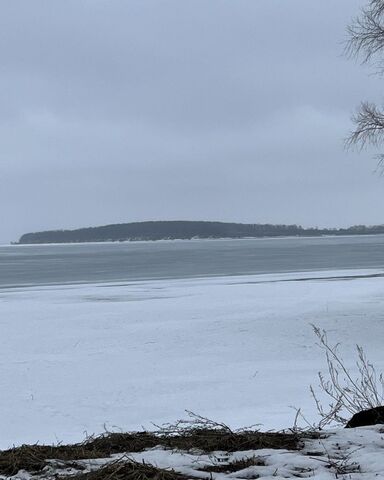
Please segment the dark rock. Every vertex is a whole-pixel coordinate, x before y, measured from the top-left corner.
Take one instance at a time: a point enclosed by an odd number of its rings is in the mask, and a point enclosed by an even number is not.
[[[363,426],[375,425],[380,424],[384,424],[384,406],[381,406],[369,409],[356,413],[350,420],[347,424],[345,428],[353,428]]]

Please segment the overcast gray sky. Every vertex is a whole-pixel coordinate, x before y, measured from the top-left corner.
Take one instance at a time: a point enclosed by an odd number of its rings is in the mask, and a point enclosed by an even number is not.
[[[359,223],[384,223],[384,177],[374,173],[376,163],[371,152],[348,153],[343,150],[343,139],[351,128],[349,117],[362,99],[381,101],[384,80],[370,74],[372,70],[342,56],[345,27],[365,2],[352,0],[119,0],[7,0],[0,2],[0,242],[16,240],[23,232],[156,219],[194,219],[266,223],[297,223],[306,226],[342,226]]]

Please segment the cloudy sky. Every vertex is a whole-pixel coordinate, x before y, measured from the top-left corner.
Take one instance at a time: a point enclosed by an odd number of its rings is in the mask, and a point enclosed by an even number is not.
[[[297,223],[306,226],[342,226],[359,223],[384,223],[384,177],[375,172],[376,162],[371,152],[344,152],[343,140],[351,128],[349,117],[363,98],[380,102],[384,80],[370,74],[372,70],[342,56],[345,27],[365,3],[357,0],[65,0],[6,0],[0,3],[0,242],[16,240],[23,232],[155,219],[195,219],[265,223]]]

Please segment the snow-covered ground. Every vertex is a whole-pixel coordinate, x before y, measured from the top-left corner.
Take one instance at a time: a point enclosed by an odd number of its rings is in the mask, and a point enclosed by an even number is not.
[[[183,417],[186,409],[236,427],[260,423],[263,430],[287,428],[292,425],[295,413],[290,406],[300,407],[310,421],[316,420],[316,412],[308,390],[309,384],[317,384],[316,371],[325,368],[323,354],[317,346],[311,323],[327,330],[331,342],[341,342],[346,363],[354,368],[354,343],[360,343],[379,370],[384,368],[382,349],[384,342],[384,277],[369,277],[374,271],[350,271],[212,278],[186,280],[165,280],[118,284],[63,286],[0,290],[0,449],[15,444],[41,442],[73,442],[83,440],[85,433],[100,433],[105,428],[127,430],[146,428]]]
[[[0,479],[9,480],[52,480],[73,478],[77,480],[86,480],[90,472],[98,473],[98,478],[164,478],[159,471],[142,473],[137,470],[141,468],[151,466],[168,471],[169,478],[175,478],[174,473],[181,474],[184,478],[209,480],[277,480],[301,478],[311,478],[315,480],[330,480],[334,479],[355,480],[373,480],[384,478],[384,459],[383,455],[384,439],[384,430],[382,425],[350,429],[340,429],[322,432],[321,437],[308,436],[301,439],[297,450],[275,449],[268,448],[230,452],[222,451],[203,452],[196,449],[186,450],[169,449],[159,446],[136,453],[126,452],[115,454],[110,457],[66,462],[61,460],[50,459],[46,461],[44,469],[39,472],[30,472],[21,469],[13,476],[0,475]],[[124,475],[121,470],[131,464],[131,469]],[[132,473],[133,468],[137,469]]]
[[[277,450],[267,449],[229,453],[223,452],[215,452],[209,455],[202,455],[195,452],[180,452],[161,449],[154,449],[139,453],[128,454],[128,458],[166,469],[171,468],[187,477],[205,479],[210,478],[201,469],[208,466],[222,465],[246,459],[255,458],[257,465],[253,466],[231,473],[213,473],[211,478],[223,480],[246,479],[269,479],[280,480],[288,478],[312,478],[316,480],[331,480],[336,478],[354,480],[369,480],[384,478],[384,463],[383,452],[384,442],[382,426],[375,426],[346,430],[341,429],[326,433],[319,439],[309,439],[304,442],[304,449],[297,451]],[[115,455],[114,460],[118,459],[122,455]]]

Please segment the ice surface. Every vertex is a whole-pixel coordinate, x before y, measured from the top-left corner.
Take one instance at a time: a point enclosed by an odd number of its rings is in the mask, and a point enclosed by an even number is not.
[[[317,347],[310,323],[326,329],[332,342],[340,341],[346,362],[354,368],[354,343],[360,343],[380,371],[384,366],[382,347],[384,340],[384,278],[369,275],[382,272],[349,270],[345,272],[332,272],[211,278],[187,280],[164,280],[119,284],[85,285],[0,290],[0,409],[1,415],[0,448],[26,443],[76,442],[83,439],[85,433],[101,433],[105,428],[127,430],[146,428],[183,417],[186,409],[236,427],[260,423],[263,430],[286,428],[292,425],[294,413],[290,406],[301,407],[310,421],[317,419],[308,388],[309,384],[317,384],[316,372],[325,367],[322,351]]]

